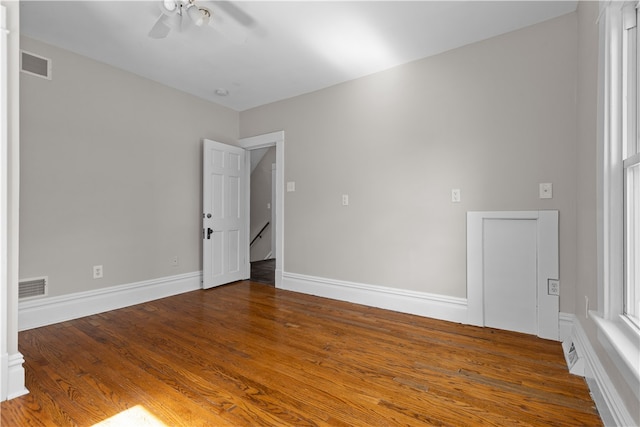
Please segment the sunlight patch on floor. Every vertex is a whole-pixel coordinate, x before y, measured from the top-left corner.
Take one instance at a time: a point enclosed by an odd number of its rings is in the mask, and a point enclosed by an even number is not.
[[[137,405],[103,421],[94,425],[94,427],[120,427],[125,426],[148,427],[167,427],[164,423],[159,420],[153,415],[140,405]]]

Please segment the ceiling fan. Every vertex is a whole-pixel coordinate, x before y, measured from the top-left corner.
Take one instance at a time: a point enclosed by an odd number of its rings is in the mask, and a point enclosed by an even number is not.
[[[210,23],[221,33],[230,40],[239,43],[245,42],[248,34],[247,29],[254,26],[255,22],[252,17],[229,1],[219,1],[214,4],[238,25],[234,25],[218,13],[214,14],[211,9],[197,4],[195,0],[160,0],[160,6],[161,14],[147,35],[155,39],[167,38],[172,29],[182,32],[192,25],[199,27],[205,26]]]

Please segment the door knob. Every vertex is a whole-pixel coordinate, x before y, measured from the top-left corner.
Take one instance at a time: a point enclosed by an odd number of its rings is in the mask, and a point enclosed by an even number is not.
[[[210,237],[213,232],[214,231],[210,228],[207,228],[207,239],[210,239]]]

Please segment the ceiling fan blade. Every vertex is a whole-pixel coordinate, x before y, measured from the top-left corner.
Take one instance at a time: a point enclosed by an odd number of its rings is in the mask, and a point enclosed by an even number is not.
[[[227,19],[222,18],[219,14],[214,13],[210,21],[210,26],[212,27],[226,39],[235,44],[244,44],[247,40],[249,36],[249,30],[246,28],[238,24]]]
[[[256,25],[256,21],[247,13],[239,7],[230,1],[215,1],[214,3],[222,10],[233,19],[240,24],[245,27],[253,27]]]
[[[177,26],[179,32],[183,32],[188,29],[191,25],[192,21],[188,16],[185,16],[186,12],[183,7],[181,12],[175,15],[175,19],[179,20],[178,21]]]
[[[148,36],[155,39],[159,39],[166,38],[169,33],[171,29],[168,25],[164,22],[166,18],[166,15],[162,14],[160,16],[149,32]]]

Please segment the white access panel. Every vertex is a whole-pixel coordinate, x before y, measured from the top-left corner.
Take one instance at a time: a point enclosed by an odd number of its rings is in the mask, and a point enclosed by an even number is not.
[[[468,324],[486,326],[534,334],[542,338],[559,340],[559,296],[548,294],[548,280],[559,280],[558,210],[542,211],[507,211],[467,212],[467,302]]]
[[[484,294],[484,325],[490,327],[537,335],[537,290],[536,286],[537,270],[536,254],[537,250],[537,221],[524,219],[485,219],[483,227],[483,272]]]

